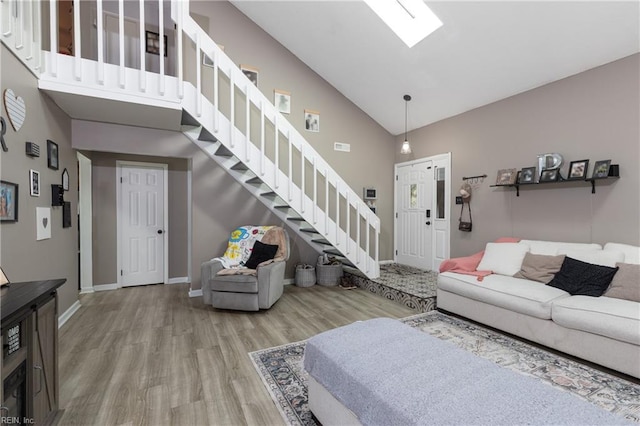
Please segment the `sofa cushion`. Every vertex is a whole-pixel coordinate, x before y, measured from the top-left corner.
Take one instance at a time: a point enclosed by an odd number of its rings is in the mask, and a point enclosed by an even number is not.
[[[520,270],[524,257],[529,248],[518,243],[487,243],[482,259],[478,265],[477,270],[482,271],[491,271],[497,274],[512,276]]]
[[[554,276],[560,269],[564,260],[565,256],[561,255],[556,256],[538,255],[530,253],[526,253],[520,271],[513,275],[516,278],[528,279],[546,284],[552,280]]]
[[[631,245],[615,243],[606,243],[604,249],[606,251],[612,250],[615,251],[619,251],[624,253],[624,259],[621,261],[625,263],[636,264],[640,264],[640,247]]]
[[[532,240],[521,240],[520,244],[526,245],[531,253],[543,255],[558,255],[565,254],[569,250],[600,250],[603,248],[599,244],[585,243],[573,243]]]
[[[624,261],[624,255],[622,251],[614,250],[605,251],[601,250],[588,251],[582,250],[568,250],[565,254],[569,257],[588,263],[598,265],[611,267],[615,267],[616,263]]]
[[[619,263],[616,265],[619,269],[614,276],[610,286],[604,294],[603,296],[631,301],[640,302],[640,265],[636,264]]]
[[[551,319],[551,303],[559,298],[569,297],[567,292],[532,281],[494,274],[486,277],[481,281],[477,281],[476,277],[449,272],[438,275],[438,288],[465,297],[542,319]]]
[[[604,336],[640,346],[640,303],[606,297],[573,296],[557,300],[552,304],[552,318],[555,323],[561,326]]]
[[[618,268],[614,268],[587,263],[570,257],[566,257],[560,270],[549,283],[548,285],[565,291],[573,295],[581,295],[597,297],[601,296],[606,290],[611,282]]]

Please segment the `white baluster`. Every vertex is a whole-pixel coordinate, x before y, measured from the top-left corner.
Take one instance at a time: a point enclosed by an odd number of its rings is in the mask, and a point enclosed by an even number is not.
[[[50,9],[49,7],[50,19],[50,59],[51,63],[50,72],[53,77],[57,76],[57,58],[58,58],[56,49],[58,44],[57,37],[57,1],[49,1]]]
[[[292,201],[293,174],[292,165],[293,167],[292,160],[292,147],[293,149],[292,143],[291,132],[289,128],[287,133],[288,147],[288,179],[289,177],[288,186],[288,202]]]
[[[195,63],[196,71],[196,113],[199,118],[202,114],[202,87],[201,68],[199,59],[201,50],[201,42],[200,31],[196,31],[195,35],[196,47]],[[160,77],[163,79],[163,76]]]
[[[245,84],[245,98],[246,102],[245,109],[245,136],[246,134],[245,143],[245,159],[247,163],[250,162],[250,146],[251,124],[250,110],[251,104],[250,97],[251,83]]]
[[[33,33],[31,30],[34,25],[32,9],[33,9],[33,2],[28,2],[24,9],[28,9],[25,12],[25,17],[27,21],[25,32],[28,36],[26,42],[25,56],[25,60],[30,61],[33,57]]]
[[[262,99],[260,102],[261,128],[260,136],[261,144],[261,175],[264,176],[265,174],[265,156],[266,158],[265,151],[265,119],[264,106],[264,102]]]
[[[235,84],[233,76],[233,70],[229,70],[230,88],[230,145],[232,149],[235,145]]]
[[[350,254],[351,241],[350,218],[350,197],[351,191],[349,187],[346,192],[346,204],[347,208],[346,215],[346,243],[347,245],[345,254],[348,255]]]
[[[146,92],[146,56],[145,49],[146,51],[145,16],[145,4],[144,0],[139,0],[139,14],[140,18],[139,33],[139,39],[140,59],[139,78],[140,92]]]
[[[329,205],[329,173],[327,168],[326,167],[324,172],[325,174],[325,236],[328,235],[329,231],[329,210],[330,212]]]
[[[339,225],[340,221],[340,213],[339,209],[340,203],[340,199],[339,180],[336,180],[335,189],[336,187],[336,221],[335,219],[336,227],[336,246],[340,245],[339,231],[340,229]]]
[[[366,270],[367,274],[370,270],[370,264],[371,262],[369,260],[371,256],[370,255],[370,235],[369,216],[369,212],[367,212],[366,219]]]
[[[104,41],[103,18],[103,5],[102,0],[96,0],[97,12],[97,48],[98,58],[97,73],[97,77],[99,84],[104,84],[105,67],[104,60]],[[142,53],[145,50],[141,50]]]
[[[178,98],[183,100],[184,96],[184,74],[183,51],[183,40],[184,24],[183,9],[181,6],[181,0],[173,0],[180,2],[176,8],[176,12],[178,20],[177,25],[177,56],[178,74],[177,78],[178,90]]]
[[[314,155],[313,162],[313,220],[314,226],[317,222],[317,212],[318,208],[317,204],[317,167],[316,158]]]
[[[356,209],[357,226],[356,231],[356,264],[360,264],[361,248],[361,240],[360,236],[361,232],[361,227],[360,202],[358,202]]]
[[[15,18],[15,50],[21,50],[24,46],[24,1],[19,1],[17,5],[17,15]]]
[[[214,49],[214,75],[213,79],[214,87],[214,128],[215,134],[219,132],[219,78],[219,52],[217,46]]]
[[[122,88],[126,87],[125,86],[125,62],[124,39],[124,0],[119,0],[119,83]]]
[[[305,196],[305,165],[304,146],[304,142],[302,142],[300,147],[301,159],[301,182],[300,195],[301,209],[301,213],[305,213],[305,202],[304,204]]]
[[[73,43],[74,61],[74,70],[75,78],[78,82],[82,79],[82,75],[81,40],[81,34],[80,27],[81,29],[80,18],[80,2],[75,2],[73,7],[74,17],[74,39]]]
[[[275,189],[279,189],[279,135],[279,131],[278,114],[276,114],[274,122],[275,132],[275,160],[274,177],[274,181]]]
[[[165,58],[164,54],[165,50],[169,47],[165,46],[164,35],[164,13],[163,0],[158,0],[159,16],[159,21],[158,25],[159,29],[159,43],[160,47],[159,58],[159,91],[160,95],[164,95],[166,82],[165,75]],[[200,68],[198,66],[198,71]],[[199,48],[198,53],[199,55]]]

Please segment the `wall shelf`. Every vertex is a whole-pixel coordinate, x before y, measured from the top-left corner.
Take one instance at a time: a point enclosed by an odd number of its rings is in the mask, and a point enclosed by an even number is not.
[[[603,178],[591,178],[583,180],[563,180],[546,182],[526,183],[521,183],[505,185],[490,185],[490,187],[516,188],[516,196],[520,196],[520,188],[530,188],[539,187],[542,185],[561,185],[566,187],[570,186],[566,184],[586,183],[591,185],[591,193],[594,194],[596,193],[596,181],[600,184],[610,184],[615,181],[619,179],[619,176],[611,176]]]

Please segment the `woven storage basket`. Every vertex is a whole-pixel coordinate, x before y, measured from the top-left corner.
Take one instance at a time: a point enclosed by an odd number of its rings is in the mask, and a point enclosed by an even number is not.
[[[341,264],[335,265],[330,265],[316,264],[316,270],[317,284],[325,286],[334,286],[338,284],[340,279],[343,275],[343,269]]]
[[[316,282],[316,271],[314,267],[309,265],[300,264],[296,266],[295,277],[294,281],[296,286],[301,287],[308,287],[313,286]]]

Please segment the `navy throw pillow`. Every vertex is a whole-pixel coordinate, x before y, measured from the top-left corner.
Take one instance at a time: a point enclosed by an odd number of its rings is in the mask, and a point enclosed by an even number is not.
[[[273,245],[261,243],[260,241],[256,241],[254,244],[251,255],[245,264],[246,267],[250,269],[256,269],[257,265],[265,261],[273,259],[278,249],[278,245]]]
[[[562,264],[560,271],[556,273],[554,277],[547,285],[561,289],[573,295],[583,295],[597,297],[601,296],[606,291],[618,269],[610,267],[597,265],[584,262],[568,257],[566,257]]]

